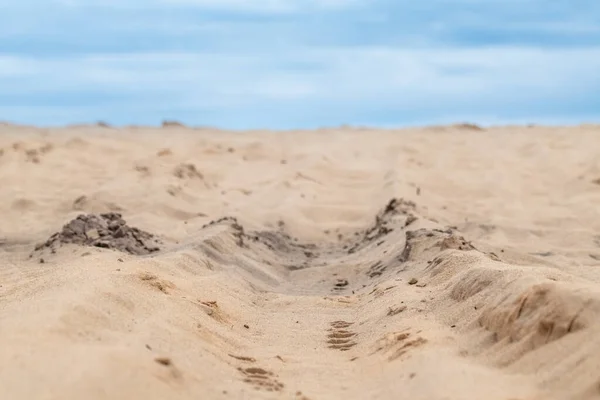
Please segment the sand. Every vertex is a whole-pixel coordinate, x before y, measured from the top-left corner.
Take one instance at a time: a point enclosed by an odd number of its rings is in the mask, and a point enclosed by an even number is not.
[[[600,126],[483,128],[467,125],[389,131],[349,128],[301,132],[234,132],[187,128],[171,121],[160,128],[91,126],[44,129],[3,124],[0,128],[0,398],[13,400],[58,399],[493,399],[505,400],[600,398]]]

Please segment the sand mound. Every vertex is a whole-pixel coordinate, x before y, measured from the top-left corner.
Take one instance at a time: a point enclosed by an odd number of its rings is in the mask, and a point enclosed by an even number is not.
[[[150,254],[159,250],[158,241],[154,235],[134,227],[129,227],[119,213],[105,213],[97,215],[93,214],[81,215],[63,226],[62,230],[54,234],[45,242],[36,246],[35,251],[42,251],[49,248],[53,253],[58,248],[66,244],[72,244],[117,250],[131,254],[140,255]]]
[[[182,123],[178,121],[172,120],[164,120],[162,123],[162,127],[164,128],[175,127],[182,128],[186,126]]]
[[[471,123],[470,123],[466,122],[468,123],[463,123],[455,124],[454,127],[460,129],[470,130],[475,131],[482,131],[485,129],[478,125]]]

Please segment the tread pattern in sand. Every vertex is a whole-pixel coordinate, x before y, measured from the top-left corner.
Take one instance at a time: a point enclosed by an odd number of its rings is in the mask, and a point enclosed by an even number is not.
[[[271,392],[281,392],[284,388],[284,384],[279,381],[274,373],[259,367],[253,367],[241,368],[241,367],[237,370],[242,374],[244,382],[252,386],[256,390],[263,390]]]
[[[329,323],[331,324],[328,330],[327,339],[328,348],[341,351],[347,351],[357,345],[356,338],[356,333],[355,333],[348,329],[353,325],[353,323],[340,320]]]

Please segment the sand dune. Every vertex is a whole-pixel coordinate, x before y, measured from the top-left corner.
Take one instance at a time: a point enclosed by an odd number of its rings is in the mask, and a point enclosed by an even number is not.
[[[91,126],[45,129],[0,124],[0,352],[0,387],[3,399],[416,399],[592,399],[600,395],[600,126],[563,128],[521,127],[481,129],[471,124],[396,131],[343,128],[306,132],[232,132],[187,128],[171,121],[160,128]]]

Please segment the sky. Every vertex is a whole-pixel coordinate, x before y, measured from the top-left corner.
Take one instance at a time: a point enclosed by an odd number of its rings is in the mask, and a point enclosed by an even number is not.
[[[164,120],[177,120],[185,124],[233,129],[296,129],[346,125],[392,127],[470,122],[485,125],[522,124],[575,124],[600,121],[600,0],[110,0],[0,0],[0,120],[47,126],[103,121],[116,125],[158,125]]]

